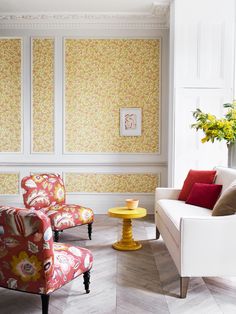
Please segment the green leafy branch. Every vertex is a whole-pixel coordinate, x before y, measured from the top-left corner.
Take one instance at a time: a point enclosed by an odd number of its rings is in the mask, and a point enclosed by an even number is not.
[[[196,131],[201,130],[204,132],[205,136],[201,139],[202,143],[210,141],[213,143],[216,140],[220,141],[225,140],[227,144],[234,143],[236,142],[236,100],[232,103],[227,103],[222,106],[228,109],[227,113],[225,114],[223,118],[218,118],[214,115],[207,113],[202,112],[198,107],[193,113],[193,116],[197,122],[191,125],[192,128],[196,129]]]

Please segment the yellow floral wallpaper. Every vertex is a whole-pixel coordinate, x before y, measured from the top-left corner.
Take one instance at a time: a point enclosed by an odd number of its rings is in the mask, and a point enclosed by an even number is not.
[[[0,39],[0,127],[0,152],[21,152],[21,39]]]
[[[124,174],[106,174],[84,173],[65,173],[66,192],[97,192],[103,193],[107,192],[114,193],[152,193],[158,185],[160,180],[159,175],[155,174],[144,173]]]
[[[19,177],[18,173],[0,173],[0,194],[18,194],[19,192]]]
[[[66,39],[65,44],[65,152],[129,152],[134,153],[145,152],[152,153],[159,152],[159,134],[160,128],[159,117],[160,69],[160,41],[156,39],[138,39],[94,40]],[[119,109],[126,107],[142,108],[142,135],[135,137],[121,137],[119,130]]]
[[[47,38],[32,38],[32,95],[33,117],[33,152],[54,152],[54,40]]]

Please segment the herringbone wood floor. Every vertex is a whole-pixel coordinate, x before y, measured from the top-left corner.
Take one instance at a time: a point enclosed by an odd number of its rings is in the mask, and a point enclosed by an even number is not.
[[[236,314],[236,279],[210,278],[191,278],[187,299],[179,299],[179,283],[177,271],[162,240],[154,240],[155,230],[152,215],[140,220],[134,220],[133,225],[135,238],[141,241],[144,247],[140,250],[133,252],[120,252],[112,249],[110,245],[120,237],[121,229],[121,220],[110,218],[105,215],[98,215],[94,224],[93,241],[87,240],[87,230],[86,226],[72,229],[63,233],[60,240],[88,248],[94,253],[94,266],[91,272],[91,292],[87,296],[84,292],[82,275],[51,295],[49,314],[88,314],[92,313],[111,314],[131,314],[153,313],[162,314],[166,313],[175,314]],[[10,291],[6,289],[0,289],[0,314],[41,314],[41,301],[39,296],[18,292]]]

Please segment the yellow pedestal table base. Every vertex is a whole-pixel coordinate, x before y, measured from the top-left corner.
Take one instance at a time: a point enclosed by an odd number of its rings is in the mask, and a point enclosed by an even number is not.
[[[112,245],[114,249],[120,250],[131,251],[140,249],[142,246],[138,241],[134,241],[132,231],[132,219],[130,218],[140,218],[145,216],[146,214],[146,209],[142,208],[138,208],[134,210],[130,210],[125,207],[121,207],[123,208],[113,208],[109,209],[108,214],[112,217],[119,218],[123,218],[123,223],[122,236],[121,240],[117,242]]]
[[[135,241],[134,241],[132,233],[132,220],[130,219],[123,219],[123,225],[122,236],[121,240],[117,242],[112,245],[113,247],[114,248],[118,250],[137,250],[141,248],[142,246],[139,242]]]

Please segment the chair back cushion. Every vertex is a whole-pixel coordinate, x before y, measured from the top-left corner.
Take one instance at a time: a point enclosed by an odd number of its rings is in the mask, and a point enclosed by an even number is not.
[[[37,174],[29,176],[22,179],[21,186],[25,191],[23,195],[24,204],[26,208],[36,209],[36,210],[57,204],[61,205],[65,203],[65,189],[63,181],[59,174]]]
[[[40,211],[2,206],[0,208],[0,226],[1,230],[0,237],[0,286],[12,289],[38,293],[43,293],[48,290],[48,283],[52,277],[54,272],[54,262],[53,243],[52,232],[49,218],[45,214]]]

